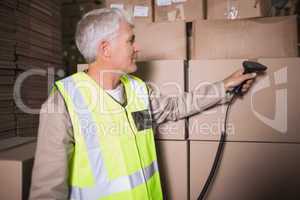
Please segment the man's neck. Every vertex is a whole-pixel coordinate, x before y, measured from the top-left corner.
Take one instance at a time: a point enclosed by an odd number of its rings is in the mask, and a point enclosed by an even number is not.
[[[123,74],[122,72],[109,69],[110,68],[105,67],[99,63],[93,63],[89,65],[89,66],[87,74],[99,84],[103,89],[107,90],[111,90],[116,88],[120,83],[120,78]]]

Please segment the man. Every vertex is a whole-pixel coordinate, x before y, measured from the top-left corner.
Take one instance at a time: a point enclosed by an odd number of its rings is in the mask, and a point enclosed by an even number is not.
[[[243,88],[243,92],[247,92],[256,74],[242,75],[242,69],[236,72],[225,80],[198,89],[190,93],[186,93],[178,97],[167,97],[154,95],[153,90],[148,92],[148,88],[143,81],[128,74],[137,70],[135,62],[138,49],[133,32],[133,25],[119,9],[99,9],[87,13],[78,24],[76,34],[76,45],[89,64],[88,71],[77,73],[60,81],[56,82],[54,90],[42,107],[41,112],[37,147],[31,186],[30,199],[81,199],[85,200],[102,199],[142,200],[151,199],[156,200],[163,199],[157,163],[152,125],[152,121],[159,124],[168,120],[178,120],[202,111],[216,104],[227,102],[231,97],[225,93],[245,81],[247,81]],[[207,97],[217,91],[218,95]]]

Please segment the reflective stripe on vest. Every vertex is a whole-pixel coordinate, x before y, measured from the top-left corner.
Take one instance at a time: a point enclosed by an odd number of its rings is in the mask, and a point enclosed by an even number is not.
[[[91,128],[86,128],[86,122],[91,122],[96,123],[91,114],[83,96],[79,89],[77,87],[72,77],[60,81],[56,83],[60,91],[66,96],[65,92],[71,95],[73,100],[76,101],[76,106],[73,107],[79,124],[78,124],[81,135],[87,147],[86,149],[92,173],[94,179],[94,183],[92,186],[86,187],[71,186],[71,199],[97,200],[111,195],[120,192],[131,190],[139,185],[144,184],[152,178],[158,173],[157,161],[155,160],[147,166],[125,176],[121,176],[111,180],[105,166],[103,157],[100,147],[99,138],[95,129]],[[129,81],[133,89],[138,91],[137,93],[141,92],[145,98],[141,98],[146,106],[149,107],[149,102],[146,95],[147,91],[145,87],[141,87],[138,82],[130,77],[125,77],[125,81]],[[160,184],[159,189],[160,191]]]

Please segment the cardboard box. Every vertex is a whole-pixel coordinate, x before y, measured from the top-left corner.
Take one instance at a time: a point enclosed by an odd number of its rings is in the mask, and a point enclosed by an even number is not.
[[[176,21],[181,20],[188,21],[192,21],[196,19],[204,19],[204,0],[155,0],[155,4],[154,8],[155,12],[155,22],[168,21]]]
[[[183,22],[168,22],[166,23],[152,23],[148,24],[142,23],[136,23],[135,25],[134,32],[136,36],[136,41],[140,51],[138,54],[138,61],[160,60],[169,59],[174,59],[183,60],[187,58],[187,53],[186,24]]]
[[[295,144],[253,143],[227,142],[225,148],[220,165],[212,183],[209,188],[205,199],[210,200],[220,199],[225,200],[241,199],[245,200],[264,199],[297,199],[300,195],[299,187],[300,185],[300,159],[294,159],[300,157],[300,144]],[[196,200],[202,189],[210,171],[218,146],[218,142],[191,141],[190,148],[190,200]]]
[[[33,164],[33,160],[34,156],[36,143],[32,142],[19,146],[0,152],[0,178],[1,182],[0,193],[0,199],[19,200],[24,200],[28,199],[31,177],[31,172]]]
[[[270,58],[285,57],[297,57],[298,55],[297,43],[298,39],[297,32],[297,16],[289,16],[287,17],[283,17],[261,18],[245,20],[196,20],[193,26],[193,46],[192,59],[216,59],[249,58],[261,58],[266,57]]]
[[[113,8],[118,8],[124,10],[128,15],[132,17],[133,21],[135,22],[139,21],[140,22],[153,22],[153,12],[152,1],[150,0],[106,0],[106,7]]]
[[[230,110],[227,125],[227,141],[246,141],[269,142],[300,142],[300,137],[299,133],[300,127],[300,108],[298,104],[300,101],[299,79],[298,74],[300,74],[300,58],[280,58],[276,59],[258,59],[259,62],[269,67],[266,74],[258,76],[251,89],[242,98],[238,98],[233,104]],[[242,64],[243,59],[236,59],[232,60],[194,60],[190,61],[189,70],[189,90],[211,83],[222,80],[239,68]],[[194,140],[219,140],[221,131],[223,130],[224,121],[227,105],[217,106],[198,115],[191,117],[189,123],[189,139]]]
[[[246,18],[259,17],[263,17],[270,16],[271,6],[271,0],[207,0],[207,19],[239,19]]]
[[[154,90],[157,96],[163,96],[167,98],[174,96],[182,95],[185,90],[185,78],[186,62],[183,60],[156,60],[158,61],[139,62],[137,63],[138,67],[138,71],[134,74],[141,78],[148,83],[150,87]],[[183,140],[186,138],[185,124],[185,120],[180,120],[176,122],[171,121],[161,124],[156,128],[155,137],[160,139],[164,139]]]
[[[157,151],[158,161],[161,179],[164,195],[164,199],[177,200],[188,200],[188,148],[187,141],[156,141],[156,145]]]

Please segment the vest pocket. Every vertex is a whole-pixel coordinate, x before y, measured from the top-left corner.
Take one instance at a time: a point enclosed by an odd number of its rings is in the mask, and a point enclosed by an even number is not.
[[[135,124],[136,129],[139,131],[141,131],[152,128],[152,122],[150,113],[148,109],[144,109],[146,110],[142,110],[134,112],[131,113],[133,120]]]

